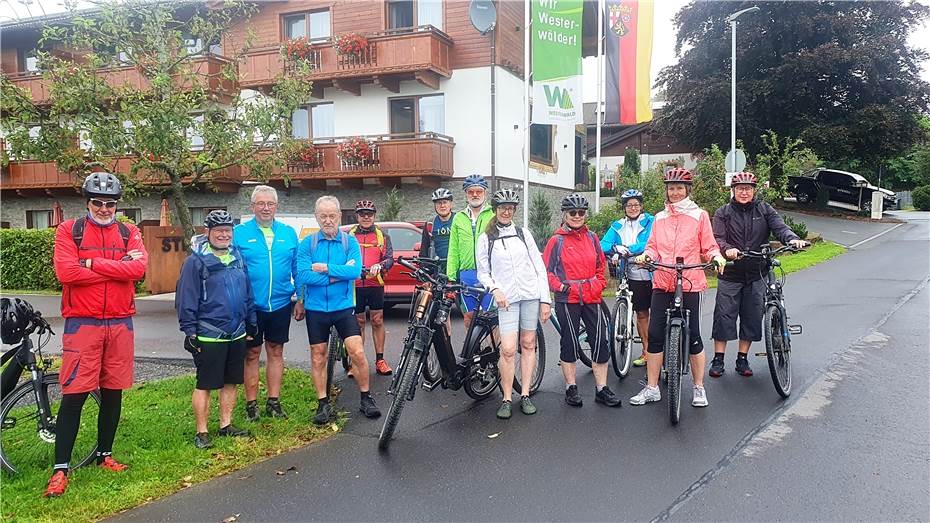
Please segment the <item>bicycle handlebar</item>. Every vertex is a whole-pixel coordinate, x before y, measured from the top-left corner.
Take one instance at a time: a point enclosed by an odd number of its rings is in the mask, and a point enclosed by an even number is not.
[[[763,259],[775,257],[777,255],[784,252],[799,252],[803,250],[803,248],[796,248],[789,245],[784,245],[777,249],[768,248],[767,246],[763,245],[762,250],[758,251],[740,251],[738,258],[746,257]]]
[[[416,265],[429,265],[433,264],[438,265],[437,259],[416,257],[404,258],[406,257],[398,257],[397,262],[401,265],[413,271],[413,277],[420,281],[428,282],[444,289],[459,292],[465,292],[482,296],[490,291],[482,287],[474,287],[450,281],[442,274],[434,276]]]
[[[669,269],[677,271],[679,270],[702,269],[708,269],[715,268],[716,264],[713,260],[711,261],[699,264],[667,264],[650,260],[648,260],[644,263],[639,265],[652,272],[661,268]],[[732,262],[728,262],[729,266]]]

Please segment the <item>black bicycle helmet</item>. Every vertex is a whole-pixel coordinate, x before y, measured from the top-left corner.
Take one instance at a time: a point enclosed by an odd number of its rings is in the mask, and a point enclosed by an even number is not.
[[[212,210],[206,217],[204,221],[204,225],[208,230],[218,226],[234,226],[234,222],[230,214],[224,210]]]
[[[114,199],[120,199],[122,195],[122,188],[121,183],[115,175],[107,172],[95,172],[86,177],[82,187],[85,198],[100,197],[110,197]]]
[[[561,203],[561,211],[575,210],[578,209],[588,210],[590,206],[588,200],[580,194],[576,193],[572,193],[564,198]]]
[[[505,204],[519,205],[520,201],[519,195],[513,189],[502,189],[495,192],[492,198],[491,203],[492,208],[495,208],[500,205]]]
[[[0,335],[4,344],[17,344],[22,340],[25,333],[33,320],[35,315],[33,307],[27,302],[18,298],[5,298],[0,298]]]

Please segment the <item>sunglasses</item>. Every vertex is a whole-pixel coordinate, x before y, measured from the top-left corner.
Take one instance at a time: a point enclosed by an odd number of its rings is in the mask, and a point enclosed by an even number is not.
[[[375,213],[370,211],[361,211],[356,213],[359,217],[363,217],[368,218],[372,217],[376,214]]]
[[[585,216],[587,211],[585,210],[570,210],[566,212],[568,212],[569,216],[574,217],[583,217]]]
[[[104,206],[109,209],[114,209],[117,205],[117,200],[113,200],[105,201],[91,197],[90,201],[92,205],[99,208]]]

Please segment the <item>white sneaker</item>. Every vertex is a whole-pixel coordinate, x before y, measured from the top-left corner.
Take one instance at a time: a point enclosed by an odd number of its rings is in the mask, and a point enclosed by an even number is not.
[[[661,394],[658,386],[652,387],[647,385],[636,395],[630,398],[629,403],[632,405],[642,405],[649,402],[657,402],[661,400]]]
[[[693,394],[692,407],[704,407],[708,406],[708,402],[705,390],[703,386],[693,386]]]

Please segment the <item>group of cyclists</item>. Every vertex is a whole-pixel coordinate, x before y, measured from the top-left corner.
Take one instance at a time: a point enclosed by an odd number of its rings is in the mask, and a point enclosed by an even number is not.
[[[570,194],[561,201],[561,223],[541,253],[530,230],[513,223],[521,199],[514,190],[502,189],[489,196],[489,183],[479,174],[464,178],[465,208],[453,213],[454,193],[442,187],[431,193],[436,215],[424,228],[420,256],[438,258],[448,280],[489,289],[482,302],[464,292],[459,298],[466,328],[479,308],[497,307],[502,403],[495,416],[504,420],[512,417],[512,382],[517,371],[528,384],[534,371],[537,325],[555,313],[561,326],[560,359],[567,405],[580,408],[584,402],[575,379],[580,327],[584,326],[591,349],[595,403],[618,408],[622,400],[606,385],[611,327],[601,307],[609,265],[622,263],[630,284],[643,351],[633,364],[646,367],[646,386],[628,401],[635,406],[662,399],[657,385],[662,364],[666,315],[649,313],[670,307],[675,277],[663,271],[651,273],[640,266],[650,260],[714,261],[720,274],[713,325],[714,354],[709,375],[722,376],[727,341],[740,339],[735,371],[747,377],[752,373],[746,358],[751,342],[761,340],[762,287],[757,264],[739,254],[757,247],[771,235],[797,248],[805,245],[767,203],[756,198],[757,177],[747,172],[733,176],[733,199],[715,212],[713,219],[690,198],[694,175],[683,167],[665,173],[665,208],[654,217],[643,210],[643,193],[632,188],[621,195],[625,217],[612,223],[602,239],[586,227],[591,205],[582,194]],[[318,406],[312,422],[323,426],[336,416],[327,385],[327,351],[331,330],[343,340],[360,395],[359,410],[370,419],[382,415],[370,391],[369,367],[364,348],[364,326],[371,323],[377,374],[393,373],[384,356],[384,275],[394,262],[390,238],[375,224],[376,208],[370,199],[356,202],[357,226],[340,230],[342,212],[339,200],[331,195],[316,199],[314,213],[320,229],[299,241],[295,230],[275,218],[278,200],[275,188],[259,184],[250,195],[254,219],[237,225],[227,211],[211,211],[204,221],[206,232],[193,245],[177,283],[176,306],[184,348],[193,355],[197,381],[191,398],[197,429],[193,441],[199,449],[213,446],[207,424],[211,390],[220,390],[219,437],[244,437],[252,433],[231,423],[239,384],[245,384],[245,418],[252,423],[263,415],[258,407],[259,358],[264,345],[266,356],[265,417],[287,418],[280,396],[284,346],[289,340],[290,320],[306,321]],[[70,456],[79,426],[81,406],[91,390],[101,390],[98,466],[118,472],[127,468],[111,456],[120,409],[121,391],[132,385],[134,282],[143,276],[148,259],[137,227],[114,220],[123,188],[113,174],[94,173],[83,183],[88,215],[61,223],[56,234],[55,270],[63,285],[62,314],[66,321],[63,339],[62,390],[54,471],[45,496],[60,496],[67,486]],[[697,318],[707,282],[702,270],[686,271],[685,307]],[[704,370],[705,359],[698,320],[691,323],[691,367]],[[693,407],[708,406],[702,371],[693,373]],[[524,415],[536,414],[537,409],[525,389],[518,405]],[[521,369],[514,368],[519,349]]]

